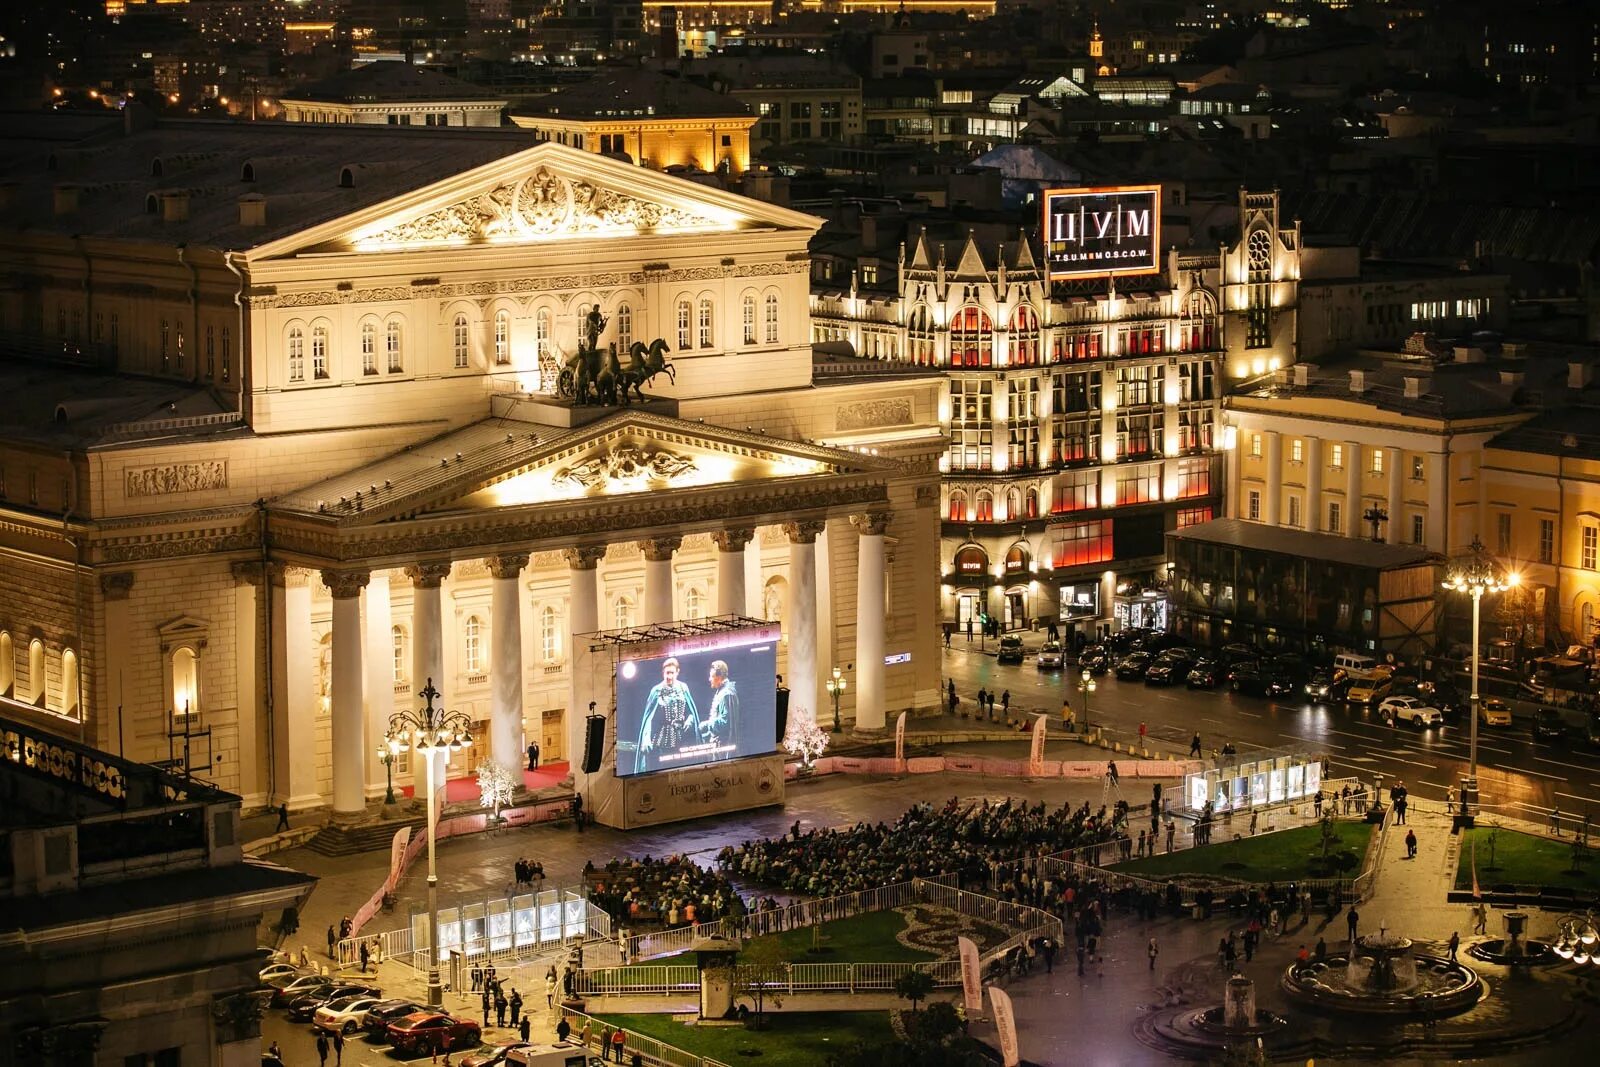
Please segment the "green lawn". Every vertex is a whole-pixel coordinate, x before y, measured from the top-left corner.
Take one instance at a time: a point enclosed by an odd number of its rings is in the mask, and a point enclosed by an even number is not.
[[[597,1016],[609,1023],[659,1039],[684,1050],[731,1064],[757,1062],[766,1067],[816,1067],[831,1049],[847,1047],[857,1042],[885,1042],[893,1039],[888,1012],[787,1013],[768,1010],[764,1029],[758,1031],[739,1026],[694,1026],[675,1022],[670,1014],[612,1014]]]
[[[812,928],[803,928],[769,936],[782,946],[787,957],[795,962],[915,962],[937,958],[935,954],[901,944],[896,937],[906,926],[905,917],[893,910],[864,914],[820,925],[823,953],[809,953],[814,937]]]
[[[1214,831],[1218,843],[1113,865],[1109,869],[1126,874],[1150,877],[1163,877],[1180,874],[1197,874],[1224,877],[1246,882],[1282,881],[1307,877],[1307,862],[1321,851],[1321,834],[1319,826],[1307,826],[1237,840],[1225,839],[1225,828],[1219,822]],[[1339,843],[1333,846],[1333,852],[1348,849],[1363,859],[1374,827],[1364,822],[1335,822]],[[1359,870],[1359,865],[1344,876],[1353,878]]]
[[[1501,883],[1579,888],[1595,891],[1600,890],[1600,852],[1590,848],[1580,874],[1569,874],[1573,859],[1571,835],[1562,840],[1501,829],[1496,832],[1493,860],[1496,869],[1491,870],[1490,827],[1478,826],[1468,832],[1462,844],[1455,885],[1457,889],[1470,889],[1472,884],[1473,854],[1475,849],[1477,875],[1481,888]]]

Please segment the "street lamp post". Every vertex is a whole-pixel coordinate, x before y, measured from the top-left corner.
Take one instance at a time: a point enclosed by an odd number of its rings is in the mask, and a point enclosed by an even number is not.
[[[1504,572],[1475,536],[1466,554],[1451,563],[1442,588],[1471,595],[1472,605],[1469,714],[1470,718],[1469,763],[1468,774],[1461,779],[1461,812],[1467,819],[1475,815],[1478,801],[1478,785],[1476,773],[1480,702],[1479,680],[1481,600],[1486,593],[1506,591],[1519,583],[1517,574]]]
[[[377,748],[377,756],[386,770],[386,791],[384,803],[388,807],[396,804],[396,799],[393,787],[393,764],[397,755],[390,752],[387,742]]]
[[[1087,668],[1081,671],[1081,678],[1078,688],[1082,695],[1083,719],[1082,732],[1087,734],[1089,727],[1090,694],[1095,691],[1096,685],[1092,672]]]
[[[841,732],[842,728],[840,712],[840,702],[842,694],[847,688],[847,682],[843,677],[840,669],[836,666],[832,668],[831,678],[826,681],[826,690],[831,696],[833,707],[833,723],[832,732],[837,733]]]
[[[414,750],[426,765],[427,840],[428,864],[427,888],[430,935],[428,981],[428,1004],[436,1008],[442,1006],[442,990],[439,967],[439,937],[435,843],[438,813],[435,801],[435,753],[454,751],[471,743],[470,720],[464,713],[435,707],[434,700],[440,696],[430,677],[425,687],[418,695],[427,702],[423,709],[398,712],[390,717],[386,743],[392,758],[409,749]]]

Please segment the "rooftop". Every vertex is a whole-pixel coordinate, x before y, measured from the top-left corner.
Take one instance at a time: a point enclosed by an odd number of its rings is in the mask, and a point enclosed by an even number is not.
[[[750,110],[738,100],[695,84],[683,78],[638,68],[606,68],[589,81],[562,88],[515,109],[516,114],[571,119],[599,119],[617,117],[696,118],[737,118],[750,116]]]
[[[66,448],[113,444],[149,436],[191,432],[214,432],[242,428],[242,419],[208,387],[158,379],[19,359],[0,362],[0,394],[9,400],[0,411],[0,438]],[[9,355],[5,341],[0,340],[0,356]]]
[[[1235,518],[1223,518],[1183,528],[1167,535],[1175,539],[1291,556],[1377,570],[1397,569],[1425,564],[1435,557],[1429,550],[1419,546],[1393,545],[1361,539],[1271,526]]]
[[[506,103],[504,98],[488,90],[445,74],[404,62],[384,61],[363,64],[328,78],[288,90],[280,96],[286,100],[351,104],[444,101],[456,102],[473,101]]]

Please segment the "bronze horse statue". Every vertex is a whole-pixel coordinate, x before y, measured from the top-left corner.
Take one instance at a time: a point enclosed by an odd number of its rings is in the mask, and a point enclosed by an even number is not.
[[[565,360],[557,380],[557,394],[581,405],[596,404],[610,406],[631,404],[629,389],[637,399],[643,401],[642,387],[660,373],[666,373],[675,383],[675,369],[664,359],[669,347],[665,340],[657,338],[648,345],[636,342],[630,347],[630,361],[623,367],[614,342],[603,349],[599,346],[599,337],[608,320],[595,309],[591,309],[580,335],[577,351]]]
[[[649,384],[657,374],[665,373],[675,385],[675,368],[665,359],[665,354],[671,348],[663,338],[658,338],[647,345],[636,341],[630,347],[630,363],[623,369],[621,378],[623,403],[627,403],[627,391],[631,387],[636,398],[643,401],[642,387]]]

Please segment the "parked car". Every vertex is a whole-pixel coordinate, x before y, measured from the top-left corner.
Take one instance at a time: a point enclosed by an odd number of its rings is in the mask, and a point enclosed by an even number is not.
[[[1481,725],[1496,727],[1510,727],[1512,723],[1512,715],[1508,704],[1503,700],[1497,697],[1486,697],[1480,699],[1479,708],[1479,717]]]
[[[1303,686],[1303,693],[1311,701],[1321,703],[1332,703],[1332,694],[1336,681],[1333,670],[1319,669],[1313,670]]]
[[[1078,666],[1080,671],[1087,670],[1097,676],[1102,676],[1110,670],[1111,662],[1111,654],[1105,645],[1096,644],[1087,646],[1078,655]]]
[[[1223,646],[1218,654],[1223,663],[1231,667],[1234,663],[1260,659],[1260,653],[1252,646],[1242,643],[1232,643]]]
[[[389,1042],[396,1051],[403,1053],[421,1053],[433,1051],[445,1051],[473,1047],[480,1043],[480,1027],[474,1020],[459,1019],[438,1011],[420,1011],[390,1023],[386,1031]]]
[[[1568,726],[1561,713],[1553,709],[1544,708],[1537,711],[1534,716],[1531,732],[1532,741],[1564,742],[1570,738],[1570,732]]]
[[[385,1037],[389,1023],[402,1019],[410,1015],[428,1010],[425,1005],[403,998],[380,1001],[368,1008],[361,1021],[361,1027],[371,1038],[380,1039]]]
[[[1230,687],[1234,692],[1252,696],[1271,697],[1283,696],[1293,693],[1296,687],[1295,679],[1289,675],[1258,663],[1240,663],[1230,675]]]
[[[1378,704],[1390,694],[1391,682],[1388,677],[1375,677],[1361,678],[1353,680],[1347,694],[1348,703],[1359,706],[1369,706]]]
[[[278,988],[307,973],[294,964],[278,962],[269,964],[261,969],[257,976],[262,985]]]
[[[506,1044],[486,1045],[467,1055],[460,1061],[461,1067],[499,1067],[507,1062],[508,1053],[515,1049],[530,1047],[529,1043],[515,1042]]]
[[[1206,657],[1195,661],[1191,667],[1186,677],[1186,684],[1189,689],[1212,689],[1216,687],[1223,677],[1219,662],[1214,658]]]
[[[1158,655],[1145,672],[1146,685],[1155,685],[1166,686],[1185,679],[1196,657],[1192,650],[1185,648],[1171,648]]]
[[[1047,641],[1036,656],[1036,668],[1040,670],[1060,670],[1063,666],[1063,652],[1062,645],[1056,641]]]
[[[311,1021],[318,1009],[332,1002],[352,997],[363,996],[370,998],[374,1003],[381,998],[381,991],[375,987],[362,984],[340,983],[318,989],[292,999],[288,1005],[288,1015],[290,1019],[298,1021]]]
[[[1438,709],[1424,702],[1421,698],[1413,696],[1391,696],[1381,702],[1378,710],[1387,720],[1397,723],[1403,721],[1419,728],[1443,725],[1443,715]]]
[[[367,1010],[381,1001],[378,997],[364,993],[333,999],[318,1007],[312,1015],[312,1025],[321,1030],[349,1035],[361,1027]]]
[[[1128,654],[1118,661],[1115,667],[1115,675],[1120,680],[1133,680],[1142,678],[1153,661],[1153,657],[1149,652],[1135,651]]]
[[[334,978],[319,974],[305,974],[280,987],[276,988],[271,1000],[272,1007],[286,1007],[292,1000],[320,989],[333,986]]]
[[[997,656],[997,662],[1001,664],[1021,664],[1024,656],[1023,644],[1020,638],[1013,636],[1008,636],[1001,639]]]

